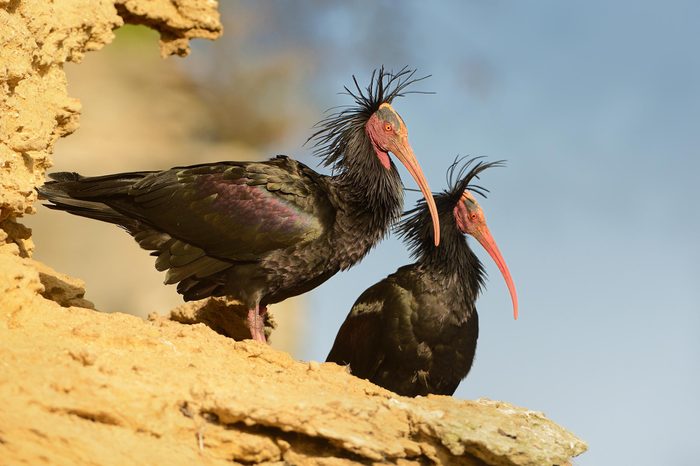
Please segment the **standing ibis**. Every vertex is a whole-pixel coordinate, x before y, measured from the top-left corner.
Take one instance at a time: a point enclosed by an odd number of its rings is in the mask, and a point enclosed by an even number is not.
[[[403,120],[391,105],[394,98],[404,96],[416,73],[405,68],[394,74],[381,69],[373,73],[369,85],[364,91],[353,77],[355,90],[344,89],[354,100],[354,105],[343,108],[320,122],[311,138],[324,165],[333,167],[333,177],[320,174],[301,163],[283,155],[266,161],[209,163],[157,171],[132,172],[91,177],[65,172],[50,174],[51,180],[38,189],[39,194],[51,203],[47,207],[119,225],[132,235],[141,247],[153,253],[158,271],[167,271],[165,284],[177,284],[177,291],[188,301],[213,296],[227,296],[242,302],[248,310],[248,323],[253,339],[264,342],[263,317],[269,305],[313,289],[341,270],[347,269],[362,259],[387,233],[391,225],[400,218],[403,207],[403,186],[390,152],[408,169],[422,191],[433,218],[435,232],[434,247],[439,243],[439,227],[436,208],[429,187],[407,138],[407,129]]]
[[[485,274],[482,264],[470,248],[465,234],[473,236],[493,258],[504,277],[513,301],[514,315],[517,320],[517,295],[508,269],[487,227],[484,215],[472,192],[483,193],[484,188],[469,184],[489,167],[499,166],[500,162],[485,163],[471,160],[463,165],[454,182],[457,160],[448,171],[449,190],[435,196],[441,227],[441,245],[436,249],[433,244],[433,232],[430,228],[429,207],[422,201],[413,209],[406,213],[397,230],[407,243],[416,262],[403,267],[369,288],[358,298],[340,329],[326,361],[349,366],[351,373],[404,396],[435,394],[451,395],[472,367],[478,335],[478,318],[475,301],[484,283]]]

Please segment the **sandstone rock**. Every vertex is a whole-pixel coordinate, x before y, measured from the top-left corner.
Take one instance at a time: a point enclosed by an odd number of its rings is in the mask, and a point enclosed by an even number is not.
[[[0,313],[0,398],[7,401],[0,413],[0,450],[4,459],[27,460],[44,455],[54,464],[98,462],[108,464],[190,464],[195,461],[223,464],[230,460],[246,463],[286,461],[296,464],[321,464],[330,460],[416,464],[432,463],[463,464],[520,465],[562,464],[585,449],[584,443],[537,412],[490,400],[462,401],[450,397],[404,398],[351,376],[343,367],[328,363],[302,363],[294,360],[288,355],[251,341],[237,342],[218,334],[203,324],[185,325],[163,319],[151,322],[119,313],[105,314],[78,307],[64,307],[45,300],[40,307],[28,299],[25,306],[2,306]],[[14,278],[28,298],[41,289],[37,273]]]
[[[218,333],[236,340],[251,339],[250,331],[247,326],[247,309],[237,301],[224,298],[210,298],[186,303],[172,310],[169,317],[171,320],[185,324],[192,324],[203,323]],[[264,317],[265,333],[267,338],[271,337],[272,331],[276,326],[272,316],[269,311]],[[154,321],[163,318],[157,315],[150,315],[148,319]]]

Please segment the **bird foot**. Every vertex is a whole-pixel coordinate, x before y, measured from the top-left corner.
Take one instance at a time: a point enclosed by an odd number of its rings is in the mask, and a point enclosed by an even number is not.
[[[264,331],[264,315],[268,309],[264,307],[259,311],[257,307],[249,310],[247,318],[248,323],[248,327],[250,331],[252,339],[263,343],[267,343]]]

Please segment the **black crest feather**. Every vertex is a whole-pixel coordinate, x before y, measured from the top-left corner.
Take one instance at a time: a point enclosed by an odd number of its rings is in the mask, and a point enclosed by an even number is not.
[[[444,193],[454,200],[454,206],[461,197],[463,192],[467,189],[485,198],[489,190],[481,186],[471,183],[475,180],[479,179],[479,175],[485,170],[494,167],[501,167],[505,166],[505,161],[501,160],[490,162],[486,162],[483,157],[477,157],[469,158],[466,156],[461,157],[457,156],[447,171],[446,178],[448,188]]]
[[[353,76],[354,88],[344,87],[344,94],[348,95],[354,99],[354,105],[336,107],[337,111],[329,115],[314,126],[317,130],[306,142],[313,141],[315,147],[314,154],[323,158],[323,165],[341,169],[343,160],[349,151],[356,149],[352,144],[361,144],[356,135],[364,135],[364,128],[368,120],[379,108],[384,103],[391,103],[395,98],[404,96],[411,93],[426,93],[418,91],[406,91],[407,87],[414,83],[426,79],[430,76],[415,78],[416,70],[404,67],[397,72],[387,71],[383,66],[372,72],[369,85],[364,89],[359,85],[357,78]]]

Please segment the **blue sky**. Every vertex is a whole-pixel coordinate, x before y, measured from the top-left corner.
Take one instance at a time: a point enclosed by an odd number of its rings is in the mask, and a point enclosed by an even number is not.
[[[304,19],[323,39],[305,46],[330,54],[313,83],[321,108],[348,102],[336,93],[353,73],[364,80],[379,63],[397,68],[408,64],[433,77],[418,86],[436,95],[413,95],[394,102],[409,127],[409,137],[434,190],[443,189],[445,169],[457,153],[508,160],[508,168],[491,170],[482,180],[492,193],[482,204],[493,233],[511,269],[520,296],[521,320],[513,322],[507,291],[496,267],[477,244],[474,248],[486,264],[490,278],[479,304],[481,331],[475,366],[455,396],[503,399],[544,412],[588,441],[590,449],[576,464],[694,465],[695,426],[700,410],[700,291],[697,264],[700,260],[699,174],[700,123],[700,4],[689,2],[415,2],[393,7],[384,1],[350,16],[343,7],[329,8]],[[363,290],[410,260],[401,243],[393,238],[383,243],[362,263],[310,293],[312,314],[307,325],[308,346],[297,357],[322,360],[352,303]],[[302,154],[302,160],[315,163],[309,155],[280,146],[275,151]],[[274,32],[281,38],[297,34],[292,27]],[[406,206],[412,205],[417,195],[408,192]],[[407,187],[414,184],[403,170]]]

